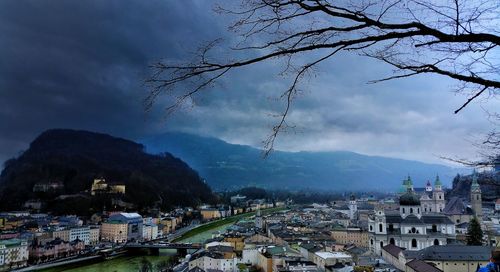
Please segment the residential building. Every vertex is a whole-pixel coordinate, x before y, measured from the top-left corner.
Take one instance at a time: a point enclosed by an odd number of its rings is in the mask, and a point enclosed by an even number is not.
[[[56,230],[52,232],[52,236],[54,239],[58,238],[64,241],[70,241],[70,230],[65,228],[61,228],[61,229]]]
[[[28,245],[26,240],[16,239],[11,239],[7,240],[0,240],[0,270],[10,270],[26,266],[29,256],[28,249]]]
[[[128,223],[120,221],[116,221],[108,220],[108,221],[101,224],[100,235],[101,233],[101,239],[105,241],[108,241],[116,243],[122,243],[127,241],[128,233]]]
[[[29,256],[30,262],[34,263],[50,261],[55,259],[67,257],[78,254],[85,249],[85,243],[81,240],[78,239],[71,242],[64,241],[59,238],[57,238],[44,244],[35,245],[29,246]]]
[[[109,222],[113,222],[112,225],[116,225],[127,224],[127,232],[126,230],[127,236],[126,241],[134,241],[141,240],[143,235],[143,220],[141,216],[137,213],[129,213],[119,212],[121,213],[116,213],[110,216],[108,220]],[[117,227],[123,233],[121,226]],[[113,229],[112,227],[108,229]]]
[[[331,236],[337,243],[346,245],[351,244],[364,248],[368,248],[369,234],[368,232],[358,227],[348,227],[346,228],[342,227],[334,228],[331,232]]]
[[[69,231],[69,240],[67,241],[71,242],[76,240],[80,240],[84,242],[85,245],[90,245],[90,227],[86,226],[87,227],[81,227],[71,228]]]
[[[205,221],[207,221],[221,218],[221,215],[218,209],[210,208],[205,208],[200,211],[202,218]]]
[[[316,264],[320,270],[325,270],[326,266],[332,266],[338,263],[344,264],[344,265],[352,262],[352,256],[343,252],[332,252],[321,251],[314,253],[312,262]]]
[[[95,245],[99,243],[100,239],[100,227],[98,226],[91,226],[89,230],[89,244],[91,245]]]

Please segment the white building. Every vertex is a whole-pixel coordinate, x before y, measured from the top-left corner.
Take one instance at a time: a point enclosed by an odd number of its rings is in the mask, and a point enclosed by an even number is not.
[[[88,227],[81,227],[71,228],[69,232],[70,237],[69,241],[71,242],[76,240],[78,239],[84,242],[85,245],[90,245],[90,227],[86,226]]]
[[[229,259],[224,258],[218,254],[213,253],[209,252],[206,252],[206,255],[200,257],[193,260],[189,261],[189,270],[193,269],[197,267],[205,271],[211,270],[224,271],[232,272],[233,271],[239,271],[237,267],[237,262],[238,264],[237,258],[227,258]]]
[[[143,226],[143,239],[146,240],[152,240],[157,239],[158,235],[158,226],[155,224],[146,224],[144,225]]]
[[[29,257],[28,246],[27,241],[18,239],[11,239],[7,240],[0,240],[0,270],[11,270],[17,268],[23,267],[27,265],[28,257]]]
[[[381,248],[387,244],[391,244],[411,250],[419,250],[434,245],[447,245],[447,240],[456,238],[455,227],[454,223],[444,214],[436,213],[423,213],[420,200],[416,193],[413,191],[413,187],[410,183],[405,194],[400,196],[400,211],[385,211],[381,209],[375,210],[375,215],[369,218],[369,246],[371,251],[377,255],[381,255]]]
[[[312,257],[312,262],[316,264],[322,271],[324,271],[326,266],[332,266],[338,263],[346,264],[352,262],[352,256],[343,252],[334,252],[318,251],[320,252],[315,252]]]

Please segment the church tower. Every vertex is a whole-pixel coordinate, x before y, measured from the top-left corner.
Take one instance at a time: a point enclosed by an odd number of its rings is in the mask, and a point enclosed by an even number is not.
[[[446,203],[445,202],[444,193],[442,189],[442,184],[438,175],[436,177],[435,183],[435,187],[433,193],[433,202],[434,204],[433,211],[438,212],[442,212],[444,208]]]
[[[349,216],[350,220],[354,220],[356,215],[357,209],[357,203],[354,194],[351,194],[349,204]]]
[[[473,210],[476,217],[480,220],[481,220],[482,216],[482,203],[481,190],[480,186],[477,181],[477,174],[474,168],[472,179],[471,192],[471,204],[472,210]]]
[[[433,189],[431,184],[430,181],[427,181],[425,189],[426,193],[430,194],[431,192],[432,194]]]
[[[255,226],[258,230],[259,229],[263,230],[264,228],[264,221],[262,217],[260,208],[258,208],[256,213],[255,220]]]

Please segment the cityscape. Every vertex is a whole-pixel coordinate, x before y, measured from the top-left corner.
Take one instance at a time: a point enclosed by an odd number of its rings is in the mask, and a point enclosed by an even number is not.
[[[152,0],[0,0],[0,208],[0,271],[83,272],[172,272],[500,272],[500,103],[500,32],[500,3],[490,0]]]

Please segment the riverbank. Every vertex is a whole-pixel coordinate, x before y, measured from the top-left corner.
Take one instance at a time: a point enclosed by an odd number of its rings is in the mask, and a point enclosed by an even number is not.
[[[257,213],[254,211],[250,212],[244,213],[217,220],[204,224],[203,224],[188,231],[182,235],[174,239],[173,242],[179,242],[186,239],[200,234],[207,231],[230,224],[234,223],[241,219],[253,216]],[[264,215],[279,211],[286,210],[286,207],[277,207],[271,208],[261,210],[262,215]]]

